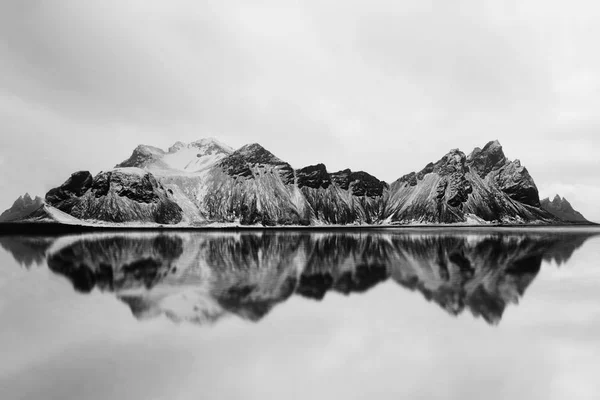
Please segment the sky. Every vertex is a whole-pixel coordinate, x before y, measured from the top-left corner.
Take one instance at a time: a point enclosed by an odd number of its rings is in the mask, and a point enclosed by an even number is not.
[[[235,148],[256,141],[296,168],[323,162],[331,172],[342,169],[364,170],[389,182],[442,157],[450,149],[459,148],[466,153],[497,138],[509,159],[520,159],[534,178],[542,197],[562,194],[588,218],[600,222],[600,112],[600,58],[598,47],[600,7],[595,1],[516,0],[512,1],[436,1],[278,0],[250,1],[126,0],[80,1],[2,0],[0,8],[0,209],[8,208],[24,191],[43,196],[47,190],[63,183],[73,171],[88,170],[95,174],[125,160],[139,143],[167,148],[175,142],[214,137]]]

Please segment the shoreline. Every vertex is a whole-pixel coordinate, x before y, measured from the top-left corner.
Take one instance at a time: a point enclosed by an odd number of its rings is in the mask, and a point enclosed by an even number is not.
[[[594,223],[533,224],[422,224],[400,225],[343,225],[295,226],[243,226],[239,225],[231,226],[178,226],[160,225],[156,226],[124,225],[82,225],[55,223],[50,222],[44,223],[22,223],[0,223],[0,236],[7,236],[19,234],[37,235],[42,234],[83,233],[92,232],[112,232],[159,231],[211,232],[216,231],[241,232],[262,231],[313,231],[317,232],[340,231],[417,230],[474,230],[536,230],[553,229],[582,230],[600,230],[600,224]]]

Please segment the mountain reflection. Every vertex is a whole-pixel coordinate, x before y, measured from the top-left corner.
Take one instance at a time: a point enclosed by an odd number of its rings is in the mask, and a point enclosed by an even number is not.
[[[450,314],[457,315],[468,309],[475,317],[481,317],[491,324],[499,323],[507,304],[516,304],[536,276],[544,260],[562,264],[590,237],[590,233],[560,233],[548,231],[517,232],[415,231],[310,232],[306,231],[224,233],[220,232],[104,233],[54,237],[18,236],[0,237],[0,245],[11,253],[17,262],[27,267],[45,262],[52,271],[68,278],[78,292],[87,293],[95,289],[112,293],[129,306],[136,318],[143,319],[164,315],[174,321],[189,321],[200,324],[211,323],[228,314],[233,314],[252,321],[259,321],[275,306],[295,294],[320,302],[331,290],[346,295],[367,291],[382,282],[392,280],[408,290],[420,292],[427,300],[436,303]]]

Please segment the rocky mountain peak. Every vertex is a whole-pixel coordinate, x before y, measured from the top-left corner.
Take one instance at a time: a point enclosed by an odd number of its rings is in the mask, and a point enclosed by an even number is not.
[[[559,204],[563,203],[563,199],[560,195],[556,194],[552,201],[553,204],[561,205]],[[568,203],[568,202],[565,197],[564,202]],[[547,198],[546,200],[548,200]]]
[[[458,149],[453,149],[449,152],[437,162],[433,166],[432,171],[437,173],[443,176],[455,173],[462,173],[466,172],[466,157],[464,153]]]
[[[170,153],[174,153],[178,151],[187,146],[186,144],[180,141],[176,141],[170,148],[169,146],[168,152]]]
[[[576,211],[570,203],[566,198],[562,198],[558,194],[551,200],[548,198],[542,199],[540,203],[542,208],[547,211],[564,221],[571,222],[589,222],[580,212]]]
[[[123,168],[134,167],[143,168],[153,162],[162,157],[166,153],[161,149],[156,147],[145,145],[138,145],[133,151],[131,156],[126,160],[120,163],[115,166],[117,168]]]
[[[507,161],[501,145],[498,140],[488,142],[482,149],[476,147],[467,159],[469,165],[479,176],[483,178],[493,170],[497,169],[504,165]]]
[[[258,143],[251,143],[243,146],[222,160],[219,164],[229,176],[253,177],[252,167],[264,167],[269,166],[277,169],[285,184],[293,183],[294,179],[294,172],[291,166],[277,157]]]
[[[29,214],[33,212],[41,206],[42,206],[44,202],[43,199],[37,196],[33,199],[27,192],[25,194],[16,199],[12,206],[1,214],[0,215],[0,222],[8,222],[20,219],[25,217]]]

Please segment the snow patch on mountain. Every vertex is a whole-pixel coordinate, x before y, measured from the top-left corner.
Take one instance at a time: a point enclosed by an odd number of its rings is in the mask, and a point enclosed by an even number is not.
[[[226,157],[234,152],[232,148],[213,138],[205,138],[187,144],[182,142],[177,142],[166,151],[152,146],[141,145],[136,148],[130,158],[117,165],[116,167],[137,167],[142,168],[159,176],[196,174],[213,166]]]

